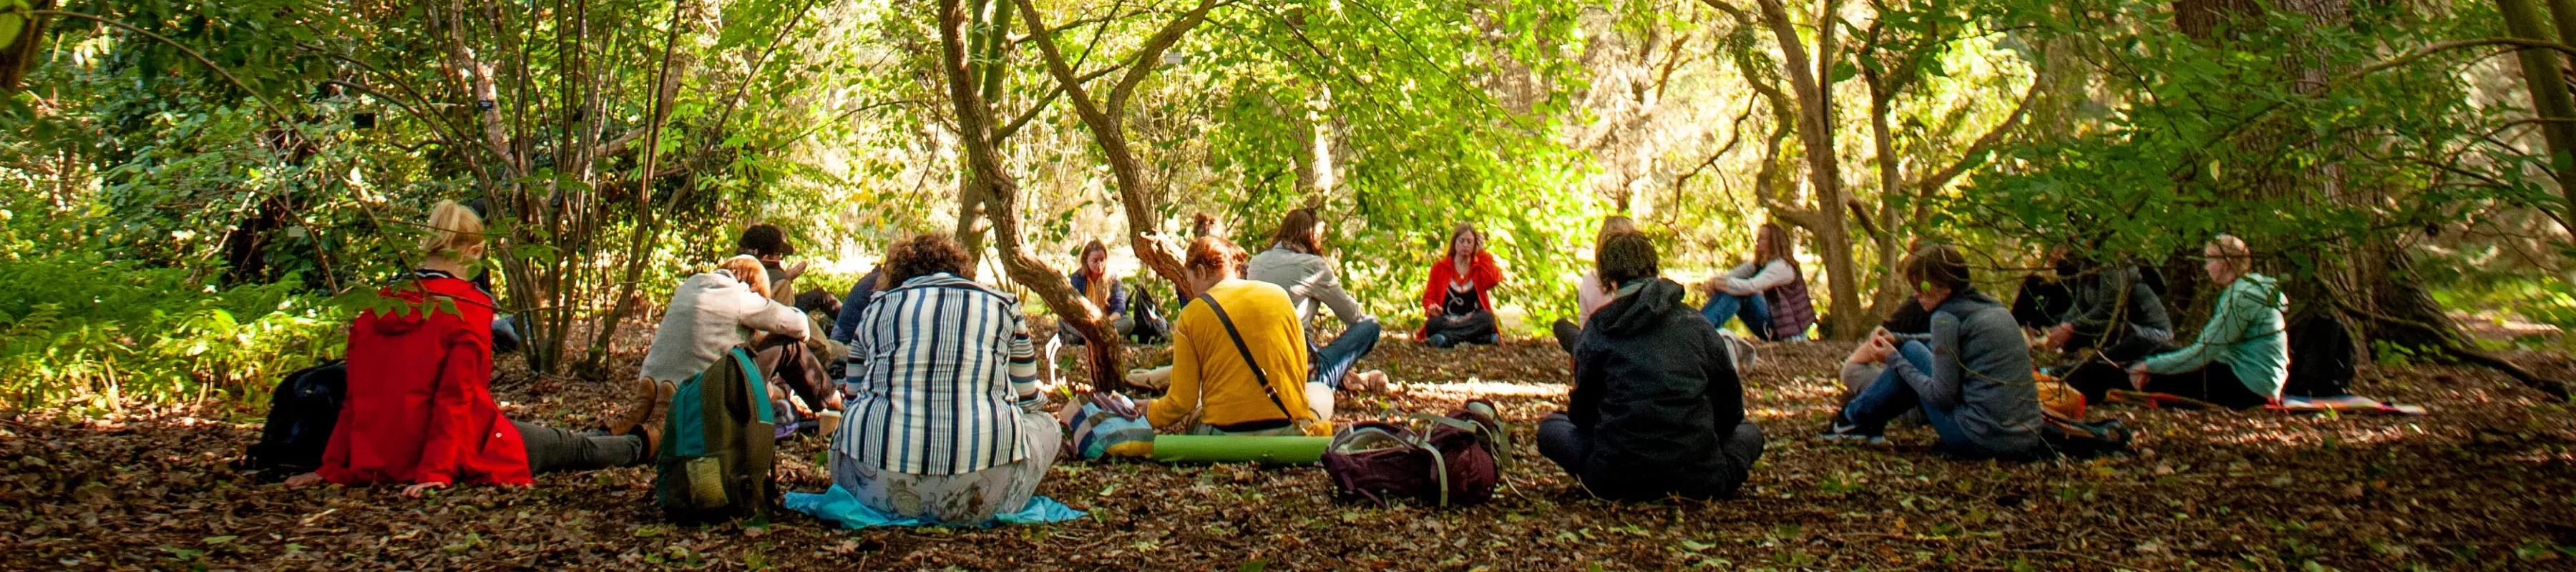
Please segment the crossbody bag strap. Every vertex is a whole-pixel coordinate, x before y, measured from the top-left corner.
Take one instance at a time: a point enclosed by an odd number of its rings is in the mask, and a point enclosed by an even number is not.
[[[1293,422],[1297,417],[1284,403],[1271,385],[1263,369],[1254,357],[1238,329],[1229,316],[1211,295],[1204,293],[1198,298],[1209,307],[1218,318],[1249,369],[1251,369],[1264,392],[1274,404]]]

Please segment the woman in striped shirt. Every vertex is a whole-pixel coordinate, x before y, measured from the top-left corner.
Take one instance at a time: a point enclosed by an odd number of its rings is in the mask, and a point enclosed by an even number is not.
[[[834,437],[833,480],[873,509],[901,518],[921,518],[947,524],[972,525],[1024,508],[1056,455],[1062,439],[1056,420],[1039,409],[1042,404],[1036,385],[1036,355],[1016,298],[959,276],[967,258],[963,249],[942,235],[926,234],[900,240],[889,249],[883,269],[892,288],[876,296],[853,329],[844,382],[849,399],[842,424]]]

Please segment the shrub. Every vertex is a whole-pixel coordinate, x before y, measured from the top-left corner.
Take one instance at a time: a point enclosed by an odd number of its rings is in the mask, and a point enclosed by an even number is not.
[[[339,353],[344,344],[347,312],[306,291],[295,281],[219,289],[182,269],[145,267],[128,261],[109,260],[93,251],[53,255],[0,257],[0,372],[0,396],[10,408],[90,414],[113,410],[130,401],[170,403],[200,400],[241,400],[265,394],[269,379]]]

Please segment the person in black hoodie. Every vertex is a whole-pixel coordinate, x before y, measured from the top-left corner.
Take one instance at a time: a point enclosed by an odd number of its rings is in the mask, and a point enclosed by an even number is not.
[[[1595,496],[1618,500],[1653,500],[1670,496],[1702,499],[1732,497],[1747,478],[1765,443],[1762,428],[1745,418],[1742,389],[1728,346],[1697,310],[1682,304],[1683,285],[1660,277],[1654,245],[1640,233],[1621,233],[1603,239],[1596,262],[1602,286],[1616,296],[1584,325],[1575,354],[1574,380],[1567,410],[1542,420],[1537,440],[1540,452],[1575,477]]]
[[[2095,264],[2082,255],[2070,254],[2059,259],[2057,270],[2070,287],[2069,309],[2059,316],[2056,324],[2047,330],[2046,346],[2064,351],[2079,362],[2058,376],[2093,403],[2101,403],[2110,389],[2131,389],[2124,367],[2136,360],[2175,349],[2172,340],[2173,325],[2155,288],[2144,280],[2137,266],[2120,263]]]

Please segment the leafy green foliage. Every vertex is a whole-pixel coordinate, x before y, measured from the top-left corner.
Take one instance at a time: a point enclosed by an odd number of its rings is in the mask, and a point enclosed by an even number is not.
[[[221,289],[178,268],[152,268],[127,260],[111,260],[94,251],[36,252],[35,245],[0,232],[0,296],[0,371],[12,372],[0,386],[0,395],[11,407],[98,411],[120,408],[122,398],[167,402],[210,397],[237,398],[264,392],[277,375],[340,353],[346,315],[306,293],[297,280]]]
[[[2197,39],[2173,29],[2161,3],[2108,0],[2092,2],[2010,4],[2030,9],[2006,13],[2038,24],[2020,43],[2067,51],[2093,65],[2127,70],[2095,77],[2108,83],[2088,104],[2106,107],[2098,122],[2013,144],[1936,221],[1994,243],[2061,242],[2092,250],[2101,258],[2190,256],[2213,233],[2235,233],[2275,257],[2270,267],[2300,275],[2318,270],[2329,246],[2366,243],[2422,228],[2462,222],[2489,203],[2549,209],[2554,201],[2519,173],[2536,159],[2515,148],[2489,145],[2494,130],[2509,123],[2503,107],[2473,104],[2471,80],[2456,71],[2481,57],[2466,50],[2355,78],[2335,75],[2391,56],[2386,46],[2410,46],[2492,33],[2494,18],[2475,3],[2460,3],[2457,17],[2426,18],[2409,5],[2353,4],[2350,26],[2329,25],[2297,12],[2276,10],[2246,15],[2217,32],[2224,40]]]

